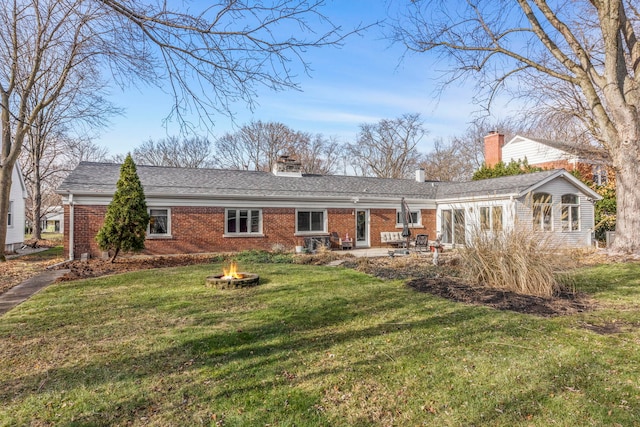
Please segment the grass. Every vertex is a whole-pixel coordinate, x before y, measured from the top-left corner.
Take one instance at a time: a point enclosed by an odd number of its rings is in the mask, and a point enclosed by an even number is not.
[[[257,288],[223,291],[203,286],[205,276],[221,271],[221,264],[138,272],[51,286],[0,319],[0,425],[129,425],[328,426],[457,425],[530,426],[640,425],[640,334],[637,316],[640,300],[640,264],[607,265],[580,271],[575,287],[590,292],[603,307],[599,310],[574,316],[547,319],[459,304],[410,290],[401,281],[383,281],[348,269],[288,264],[243,264],[242,270],[260,273],[263,283]],[[613,324],[620,326],[618,333],[604,336],[584,326]]]

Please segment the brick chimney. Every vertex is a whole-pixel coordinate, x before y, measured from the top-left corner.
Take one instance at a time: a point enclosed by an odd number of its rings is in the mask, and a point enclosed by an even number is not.
[[[274,175],[279,176],[302,177],[302,169],[301,162],[297,161],[289,156],[287,155],[280,155],[273,167],[272,171]]]
[[[492,131],[484,137],[484,149],[485,163],[487,167],[492,167],[496,164],[502,160],[502,148],[504,145],[504,134],[499,133],[496,131]]]

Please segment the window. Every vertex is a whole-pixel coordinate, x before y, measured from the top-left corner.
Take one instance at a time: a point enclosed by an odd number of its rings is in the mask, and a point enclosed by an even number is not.
[[[562,204],[561,209],[561,213],[562,231],[579,231],[580,226],[579,215],[579,196],[572,194],[564,194],[561,199]]]
[[[533,196],[533,229],[537,231],[552,231],[552,195],[545,193],[535,193]]]
[[[594,165],[592,169],[593,177],[593,182],[597,185],[602,185],[606,184],[608,179],[606,166],[605,167],[601,165]]]
[[[325,211],[306,211],[298,210],[297,213],[297,232],[325,232]]]
[[[453,222],[452,217],[452,210],[443,210],[441,213],[441,239],[442,243],[451,243],[453,242],[452,238],[453,234],[452,226]]]
[[[503,227],[503,211],[502,206],[496,206],[492,207],[492,230],[495,231],[502,231]]]
[[[165,237],[170,235],[170,209],[150,209],[149,212],[150,217],[149,228],[148,236],[163,236]]]
[[[420,211],[411,211],[408,216],[409,224],[420,224]],[[396,213],[396,225],[398,226],[403,226],[402,212],[401,210],[397,210]]]
[[[466,244],[466,232],[465,209],[455,209],[451,210],[441,210],[441,242],[445,243]]]
[[[503,218],[502,217],[502,206],[495,206],[491,207],[480,207],[480,227],[482,231],[502,231]]]
[[[13,207],[13,201],[10,201],[9,203],[8,216],[8,224],[7,222],[8,227],[12,227],[13,225],[13,213],[12,215]]]
[[[262,217],[261,219],[262,210],[257,209],[226,209],[226,227],[225,234],[261,234]]]

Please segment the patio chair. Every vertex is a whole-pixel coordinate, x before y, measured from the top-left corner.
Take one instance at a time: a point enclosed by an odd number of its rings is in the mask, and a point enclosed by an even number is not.
[[[330,248],[333,249],[335,248],[342,249],[342,241],[338,234],[339,233],[334,231],[330,233],[329,240],[330,244]]]
[[[417,236],[416,234],[415,246],[415,250],[420,252],[425,251],[429,252],[428,235],[429,234],[418,234]]]

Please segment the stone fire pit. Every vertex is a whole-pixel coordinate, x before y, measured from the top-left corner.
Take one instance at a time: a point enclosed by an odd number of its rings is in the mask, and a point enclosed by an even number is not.
[[[223,274],[210,276],[206,277],[206,285],[210,287],[215,287],[221,289],[239,288],[257,286],[259,283],[259,276],[256,274],[237,271],[237,264],[233,261],[228,268],[223,268]]]
[[[206,279],[206,285],[210,287],[215,287],[221,289],[227,289],[247,287],[257,286],[259,283],[259,275],[251,273],[241,272],[234,272],[232,277],[225,272],[224,274],[208,276]]]

